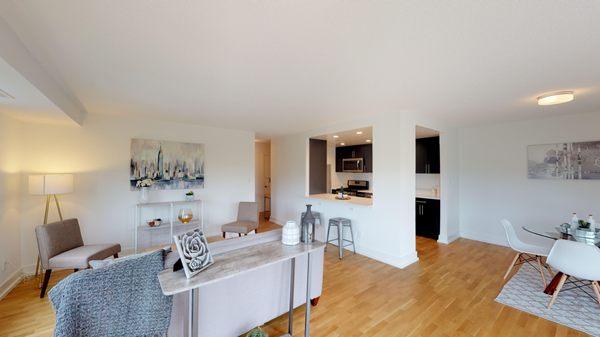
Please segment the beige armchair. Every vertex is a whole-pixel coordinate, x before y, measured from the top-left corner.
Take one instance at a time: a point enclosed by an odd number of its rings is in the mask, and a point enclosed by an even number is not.
[[[75,271],[88,268],[90,260],[100,260],[112,256],[116,258],[121,250],[120,244],[108,244],[84,245],[80,230],[79,224],[77,219],[68,219],[63,221],[37,226],[35,230],[42,267],[45,271],[43,284],[41,289],[40,298],[44,297],[49,282],[52,269],[74,269]]]
[[[240,202],[238,208],[237,221],[226,224],[221,227],[224,239],[226,237],[226,233],[236,233],[240,236],[245,235],[253,231],[257,231],[259,222],[258,215],[258,203],[254,202]]]

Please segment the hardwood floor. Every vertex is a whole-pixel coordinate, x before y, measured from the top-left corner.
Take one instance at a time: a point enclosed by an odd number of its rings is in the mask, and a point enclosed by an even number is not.
[[[497,303],[493,301],[502,287],[502,276],[514,256],[508,248],[462,239],[446,246],[424,238],[417,238],[417,244],[420,261],[402,270],[383,264],[360,255],[347,254],[342,261],[338,260],[335,249],[331,249],[326,253],[325,262],[323,294],[317,307],[313,307],[311,325],[311,336],[338,336],[342,337],[363,336],[375,337],[412,336],[584,336],[588,335]],[[34,283],[27,279],[0,302],[0,336],[51,336],[54,318],[52,309],[47,299],[40,300]],[[272,337],[276,337],[287,331],[287,320],[285,315],[265,324],[264,328]],[[295,311],[295,336],[303,336],[304,310],[300,308]],[[57,272],[52,280],[53,284],[70,272]]]

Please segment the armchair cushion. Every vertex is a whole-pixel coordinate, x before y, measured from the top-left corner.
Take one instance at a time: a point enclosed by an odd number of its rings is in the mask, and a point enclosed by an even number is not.
[[[235,221],[237,222],[232,222],[224,225],[220,228],[222,232],[246,234],[258,228],[258,224],[257,222],[249,221]]]
[[[49,259],[48,269],[58,268],[73,268],[84,269],[88,267],[89,261],[94,260],[100,260],[114,255],[120,252],[121,248],[120,244],[99,244],[97,245],[88,245],[77,247],[59,254]]]

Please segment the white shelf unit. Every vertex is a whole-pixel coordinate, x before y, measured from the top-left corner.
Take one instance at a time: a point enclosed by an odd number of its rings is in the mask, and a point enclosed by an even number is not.
[[[140,248],[148,248],[163,245],[169,245],[174,243],[173,236],[198,228],[204,231],[204,204],[203,200],[180,200],[178,201],[168,201],[141,203],[136,204],[134,220],[134,249],[136,254]],[[188,224],[181,223],[177,217],[180,210],[186,208],[191,208],[194,218]],[[147,225],[147,221],[157,218],[161,218],[162,222],[160,226],[156,227],[151,227]]]

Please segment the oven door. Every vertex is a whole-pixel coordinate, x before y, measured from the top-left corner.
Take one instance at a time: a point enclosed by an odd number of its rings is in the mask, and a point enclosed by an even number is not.
[[[343,172],[363,172],[363,158],[350,158],[348,159],[344,159],[342,160],[342,164]]]

